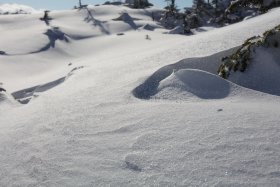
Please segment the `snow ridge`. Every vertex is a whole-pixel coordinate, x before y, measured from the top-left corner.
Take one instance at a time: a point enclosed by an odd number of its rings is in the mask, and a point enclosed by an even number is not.
[[[14,14],[28,14],[37,13],[38,11],[31,7],[26,5],[17,4],[13,3],[14,4],[9,4],[5,3],[7,4],[0,4],[0,15],[3,14],[1,15]]]

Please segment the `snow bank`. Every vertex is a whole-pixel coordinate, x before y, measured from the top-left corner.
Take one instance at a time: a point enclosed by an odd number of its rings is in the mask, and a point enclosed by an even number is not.
[[[200,70],[211,73],[212,74],[216,74],[216,71],[220,63],[220,60],[222,57],[232,53],[232,52],[236,50],[236,48],[232,48],[232,49],[227,50],[208,56],[205,57],[189,58],[184,59],[176,63],[165,66],[159,69],[154,73],[143,83],[137,87],[133,90],[133,94],[138,98],[144,99],[148,99],[151,98],[158,93],[158,89],[160,82],[167,78],[167,77],[171,76],[172,72],[181,70],[190,69],[195,69]],[[169,98],[163,97],[167,100]],[[183,98],[187,98],[184,95]],[[179,97],[176,98],[179,99]]]
[[[170,76],[160,82],[158,89],[158,93],[153,97],[158,98],[162,98],[171,99],[169,98],[177,99],[181,99],[185,98],[188,99],[193,96],[203,99],[219,99],[227,97],[229,95],[231,86],[230,82],[227,81],[218,76],[204,71],[193,69],[186,69],[184,70],[180,70],[171,74]]]
[[[280,24],[274,28],[265,32],[262,36],[255,36],[247,39],[241,47],[231,55],[223,58],[223,64],[219,67],[218,72],[221,77],[226,78],[235,83],[251,89],[259,91],[276,95],[280,95],[280,60],[280,46],[279,48],[280,40]]]
[[[280,95],[280,52],[279,48],[257,48],[253,56],[253,59],[249,66],[244,73],[240,72],[233,73],[228,79],[233,82],[242,86],[255,90],[275,95]]]
[[[39,12],[29,6],[18,4],[1,4],[0,7],[0,15],[3,14],[29,14],[37,12]]]

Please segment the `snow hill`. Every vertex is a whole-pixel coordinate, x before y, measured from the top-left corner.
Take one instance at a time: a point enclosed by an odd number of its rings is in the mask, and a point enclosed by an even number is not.
[[[162,10],[152,8],[141,10],[132,9],[122,6],[103,5],[90,7],[81,10],[53,11],[49,13],[50,19],[41,20],[43,13],[0,16],[0,55],[0,83],[8,92],[0,92],[0,186],[166,186],[280,186],[280,157],[279,96],[264,93],[261,89],[247,88],[237,82],[225,80],[216,75],[222,57],[230,54],[248,38],[261,33],[280,24],[279,18],[280,8],[274,9],[265,14],[236,24],[190,36],[164,34],[169,32],[152,19],[152,13],[159,14]],[[278,53],[274,52],[275,56],[267,55],[264,51],[260,54],[259,63],[269,62],[269,71],[274,77],[278,71]],[[260,77],[264,71],[258,70]],[[274,57],[274,61],[266,60]]]
[[[14,14],[29,14],[37,12],[39,12],[29,6],[17,4],[13,3],[15,4],[11,4],[5,3],[7,4],[0,4],[0,15],[3,14],[1,15]]]

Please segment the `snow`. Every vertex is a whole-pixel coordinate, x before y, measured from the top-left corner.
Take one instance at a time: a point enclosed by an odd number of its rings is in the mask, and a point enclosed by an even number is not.
[[[0,15],[3,14],[29,14],[38,12],[38,11],[29,6],[18,4],[15,3],[11,4],[5,3],[7,4],[0,4]]]
[[[19,15],[15,16],[9,15],[0,17],[1,30],[0,49],[8,54],[0,56],[0,81],[8,92],[0,94],[0,168],[0,186],[188,186],[280,186],[279,105],[279,96],[268,94],[259,89],[245,88],[238,82],[233,83],[216,76],[221,57],[230,53],[247,39],[279,24],[279,7],[265,14],[239,23],[190,36],[163,34],[169,31],[159,27],[155,27],[157,23],[152,21],[151,12],[160,10],[151,8],[143,10],[136,10],[121,6],[104,5],[80,10],[50,12],[50,26],[40,19],[44,14]],[[12,100],[11,93],[20,99],[26,100],[28,104],[2,102]],[[267,60],[272,53],[277,57],[278,53],[262,51],[259,56]],[[276,61],[269,61],[276,74],[278,66]],[[129,21],[122,20],[116,21],[124,12]],[[154,26],[154,31],[143,29],[145,25]],[[251,71],[258,72],[257,62]],[[137,29],[131,26],[132,20]],[[151,40],[145,39],[147,34]]]
[[[180,26],[178,26],[173,29],[167,32],[169,34],[183,34],[184,32],[183,33],[184,29]]]
[[[244,73],[237,72],[236,74],[232,74],[232,76],[229,80],[238,84],[245,87],[263,92],[268,93],[275,95],[280,95],[280,91],[279,82],[278,83],[280,72],[279,73],[280,67],[280,65],[278,60],[280,56],[279,50],[276,48],[257,48],[255,54],[248,70]]]
[[[242,96],[244,97],[244,92],[247,94],[251,92],[256,98],[257,94],[249,90],[247,90],[219,77],[218,76],[204,71],[192,69],[183,69],[185,70],[180,70],[171,74],[171,75],[160,82],[158,88],[157,93],[153,97],[158,99],[179,100],[196,100],[193,98],[208,99],[222,99],[227,97]]]

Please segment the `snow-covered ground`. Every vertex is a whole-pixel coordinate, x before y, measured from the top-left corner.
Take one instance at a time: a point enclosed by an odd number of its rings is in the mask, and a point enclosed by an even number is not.
[[[40,12],[36,10],[29,6],[18,4],[15,3],[11,4],[5,3],[7,4],[0,4],[0,15],[2,14],[6,15],[7,14],[29,14],[38,12]]]
[[[215,75],[220,63],[220,58],[229,53],[251,36],[260,34],[280,23],[279,19],[280,9],[275,9],[265,14],[240,23],[190,36],[167,34],[151,17],[153,11],[159,12],[159,9],[133,10],[123,6],[95,6],[88,9],[65,11],[54,11],[49,14],[52,19],[49,23],[40,20],[42,14],[0,16],[0,50],[6,53],[0,56],[0,81],[8,93],[0,92],[0,186],[216,186],[280,186],[280,113],[279,96],[269,94],[240,86],[237,82],[230,82]],[[279,76],[277,63],[268,64],[274,76]],[[27,104],[21,104],[12,99],[11,94],[22,102]],[[263,69],[257,68],[261,76]],[[279,80],[274,83],[279,85]]]

